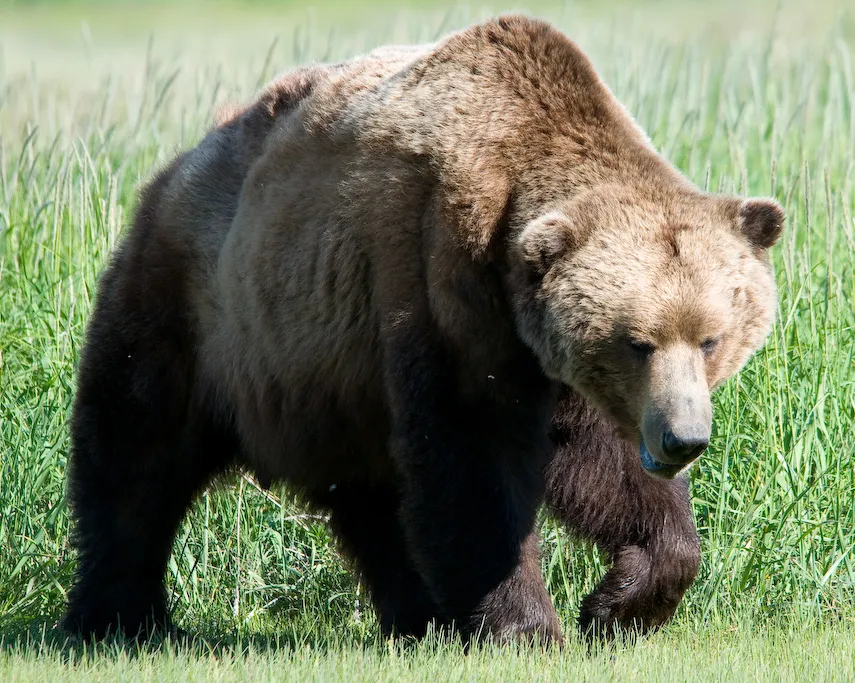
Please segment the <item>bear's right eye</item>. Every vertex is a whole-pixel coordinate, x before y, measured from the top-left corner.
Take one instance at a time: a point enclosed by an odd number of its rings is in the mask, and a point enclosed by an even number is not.
[[[628,343],[631,349],[638,355],[644,358],[650,357],[655,350],[655,345],[646,342],[642,342],[634,339],[629,339]]]

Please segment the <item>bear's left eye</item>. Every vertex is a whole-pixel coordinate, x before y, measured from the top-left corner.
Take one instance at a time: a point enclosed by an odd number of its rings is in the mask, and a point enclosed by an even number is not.
[[[629,339],[628,343],[630,347],[635,353],[644,358],[646,358],[653,354],[655,350],[655,346],[649,343],[640,341],[633,339]]]
[[[705,340],[701,343],[700,347],[704,355],[708,356],[712,354],[716,349],[721,337],[714,338],[709,338]]]

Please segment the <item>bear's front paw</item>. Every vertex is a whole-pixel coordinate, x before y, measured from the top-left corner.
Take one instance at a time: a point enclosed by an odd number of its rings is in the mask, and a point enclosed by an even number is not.
[[[472,629],[472,633],[477,639],[505,644],[516,642],[546,646],[561,646],[563,642],[563,634],[557,616],[553,614],[551,618],[544,614],[539,618],[527,618],[521,621],[504,621],[489,623],[485,620],[481,620],[479,626]]]
[[[466,631],[477,639],[489,640],[507,643],[512,641],[537,643],[544,645],[564,643],[560,621],[539,572],[528,577],[518,575],[508,580],[497,589],[483,602],[481,607],[470,620]]]
[[[700,551],[696,544],[677,544],[666,553],[660,553],[654,558],[648,549],[637,546],[626,546],[615,553],[614,565],[606,574],[596,590],[583,600],[580,608],[579,627],[586,638],[611,638],[618,629],[645,633],[660,627],[673,616],[685,591],[695,581],[700,561]]]

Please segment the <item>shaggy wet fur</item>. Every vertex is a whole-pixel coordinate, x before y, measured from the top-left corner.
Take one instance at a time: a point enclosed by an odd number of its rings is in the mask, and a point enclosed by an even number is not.
[[[769,330],[775,295],[764,251],[775,241],[783,218],[775,204],[701,194],[659,156],[571,41],[544,23],[512,16],[477,26],[433,46],[385,49],[343,64],[296,69],[275,82],[251,106],[220,111],[217,127],[194,149],[180,156],[143,191],[134,223],[100,283],[79,370],[72,426],[69,493],[79,565],[64,624],[89,636],[118,627],[131,634],[167,623],[162,579],[175,530],[195,495],[227,467],[243,466],[264,482],[286,481],[316,507],[330,511],[332,528],[368,586],[384,631],[421,635],[431,620],[502,639],[531,635],[560,641],[561,628],[540,574],[534,519],[544,499],[576,535],[603,547],[615,564],[581,609],[581,628],[606,635],[614,625],[654,628],[669,618],[698,569],[699,552],[684,479],[654,480],[643,472],[638,455],[639,411],[652,386],[662,396],[687,371],[704,391],[736,371]],[[620,272],[598,272],[597,243],[603,257],[622,259],[628,272],[662,257],[677,275],[669,290],[677,302],[713,288],[722,312],[701,322],[727,326],[720,350],[702,358],[680,307],[660,311],[642,302],[635,311],[652,330],[672,334],[692,363],[670,368],[667,353],[649,364],[614,348]],[[707,251],[728,262],[689,291]],[[674,220],[691,223],[690,243],[674,237]],[[572,335],[607,330],[593,344]],[[613,296],[597,304],[592,282]],[[669,403],[656,413],[667,424]]]

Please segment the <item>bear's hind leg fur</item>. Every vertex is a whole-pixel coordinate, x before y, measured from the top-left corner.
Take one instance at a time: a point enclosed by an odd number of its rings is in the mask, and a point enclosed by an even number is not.
[[[95,424],[79,430],[69,476],[69,494],[73,524],[73,545],[77,552],[78,566],[63,625],[68,631],[98,638],[112,632],[132,637],[169,629],[163,577],[176,529],[194,495],[224,463],[223,438],[214,434],[178,436],[172,445],[155,439],[109,439]],[[82,407],[95,423],[97,409]]]
[[[645,631],[659,627],[673,615],[688,587],[695,581],[700,562],[700,548],[689,499],[687,480],[682,476],[669,480],[654,479],[643,471],[638,454],[630,444],[618,436],[613,428],[578,396],[568,392],[559,405],[553,431],[557,449],[547,471],[547,498],[549,506],[577,537],[594,542],[614,563],[595,590],[582,601],[579,626],[587,636],[611,636],[616,627]]]
[[[135,247],[154,239],[144,233],[138,221],[136,236],[141,238],[124,245],[102,280],[80,364],[71,431],[72,439],[68,478],[68,494],[72,523],[72,543],[77,553],[78,567],[63,626],[86,637],[119,631],[131,637],[167,624],[163,577],[175,531],[193,497],[234,456],[235,444],[228,430],[219,428],[200,405],[194,392],[194,351],[179,274],[169,270],[168,254],[153,247],[151,253],[161,255],[163,263],[144,263]]]
[[[346,554],[352,557],[373,601],[384,637],[394,634],[423,637],[430,622],[438,618],[439,614],[423,580],[412,565],[407,553],[403,529],[398,518],[400,496],[388,488],[340,485],[329,493],[327,505],[332,510],[331,525]]]

